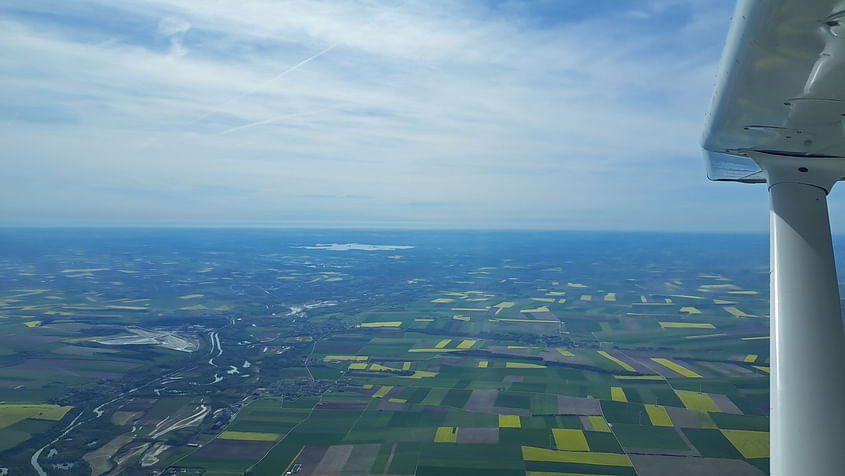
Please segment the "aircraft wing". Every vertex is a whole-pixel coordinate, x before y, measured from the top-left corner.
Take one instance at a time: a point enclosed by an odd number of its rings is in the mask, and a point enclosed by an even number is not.
[[[772,476],[813,475],[840,475],[845,467],[845,407],[840,396],[845,395],[845,333],[843,329],[838,279],[835,267],[826,196],[834,184],[845,176],[845,0],[742,0],[738,3],[728,39],[705,131],[704,146],[710,179],[746,182],[766,182],[770,197],[771,250],[770,375],[770,468]]]
[[[751,157],[754,151],[776,155],[799,157],[845,157],[845,136],[842,129],[845,116],[845,0],[743,0],[738,3],[726,46],[705,130],[703,143],[709,179],[748,182],[765,182],[766,178]]]

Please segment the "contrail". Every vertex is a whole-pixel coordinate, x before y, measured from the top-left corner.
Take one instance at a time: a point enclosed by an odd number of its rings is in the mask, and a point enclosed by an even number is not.
[[[324,108],[297,113],[277,115],[266,119],[230,128],[218,133],[221,135],[225,135],[234,132],[270,123],[283,119],[295,117],[313,115],[328,110],[338,108],[336,107],[328,107]]]
[[[324,55],[340,45],[335,42],[326,48],[290,67],[252,89],[224,103],[224,106],[241,99],[270,84],[277,81],[312,61]],[[283,118],[299,116],[317,113],[334,108],[324,108],[318,110],[302,113],[274,116],[267,119],[227,129],[219,134],[223,135],[253,127],[274,122]],[[370,21],[360,27],[360,31],[370,27],[386,15],[405,6],[411,0],[407,0],[394,7],[384,10],[371,19]],[[209,112],[200,118],[200,120],[209,117],[214,112]]]
[[[264,83],[262,83],[261,87],[276,81],[280,79],[304,65],[321,56],[327,53],[339,45],[335,43],[321,51],[315,54],[310,57],[303,60],[291,67],[280,73]]]
[[[282,78],[295,71],[306,64],[324,55],[340,45],[336,42],[315,54],[290,67],[266,81],[262,82],[260,85],[225,103],[226,104],[244,97],[251,94],[260,89]],[[403,7],[411,0],[406,0],[398,5],[384,10],[377,14],[370,21],[360,26],[359,32],[369,28],[374,24],[385,16]]]
[[[339,45],[339,43],[334,43],[326,48],[290,67],[278,74],[236,97],[229,99],[220,105],[220,109],[225,109],[228,105],[254,93],[257,91],[295,71],[304,65],[324,55]],[[196,122],[203,120],[214,114],[217,111],[209,111],[198,118]],[[231,130],[224,131],[223,134],[233,131]]]
[[[271,78],[260,83],[239,95],[221,102],[218,107],[203,114],[187,124],[189,126],[200,122],[214,115],[225,111],[229,105],[250,95],[281,79],[318,58],[328,53],[341,44],[339,42],[335,42],[322,50],[304,59],[282,71]],[[286,118],[313,114],[335,108],[331,107],[307,112],[273,116],[267,119],[230,128],[218,133],[219,136],[277,121]],[[406,0],[391,8],[385,9],[359,28],[359,30],[367,29],[387,15],[405,6],[411,0]],[[141,144],[139,148],[145,148],[156,142],[157,138],[153,137]]]

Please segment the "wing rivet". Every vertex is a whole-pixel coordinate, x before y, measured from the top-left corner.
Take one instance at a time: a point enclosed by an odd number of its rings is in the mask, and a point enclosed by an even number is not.
[[[798,170],[799,172],[806,173],[810,170],[809,169],[805,167],[799,167]]]

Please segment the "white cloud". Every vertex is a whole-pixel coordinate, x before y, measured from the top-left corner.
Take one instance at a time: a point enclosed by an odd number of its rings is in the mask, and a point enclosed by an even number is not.
[[[184,39],[185,35],[191,27],[190,23],[185,21],[179,20],[173,17],[163,17],[158,24],[158,34],[168,39],[171,45],[170,54],[174,56],[180,57],[187,54],[187,49],[184,45]]]
[[[0,178],[0,217],[8,221],[62,216],[84,220],[103,219],[259,221],[305,220],[383,224],[597,228],[707,229],[716,227],[716,219],[700,224],[674,216],[678,182],[698,184],[705,180],[697,144],[729,11],[726,4],[671,2],[652,9],[646,19],[634,19],[623,10],[541,25],[524,18],[451,2],[290,2],[124,1],[87,0],[66,5],[66,23],[37,23],[28,16],[0,15],[0,36],[7,54],[0,58],[0,85],[7,93],[0,146],[13,157],[6,165],[15,172]],[[659,19],[661,13],[676,7],[688,12],[682,25]],[[73,20],[94,12],[106,16],[100,28]],[[703,211],[708,190],[695,188],[696,199],[684,202]],[[370,197],[350,202],[348,194]],[[444,203],[420,208],[416,203]]]

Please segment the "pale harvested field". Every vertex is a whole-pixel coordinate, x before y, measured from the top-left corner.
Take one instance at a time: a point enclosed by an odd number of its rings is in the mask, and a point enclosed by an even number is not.
[[[558,395],[557,400],[559,414],[584,415],[602,415],[599,399],[573,397]]]
[[[717,362],[703,362],[702,360],[699,364],[717,373],[727,377],[761,377],[759,374],[741,366],[729,363]]]
[[[538,320],[559,320],[558,317],[551,312],[536,312],[534,313],[530,313],[530,315],[533,319]]]
[[[342,471],[343,474],[368,474],[376,458],[381,445],[379,444],[360,444],[355,445]]]
[[[138,411],[143,412],[148,410],[158,401],[157,399],[137,398],[133,398],[129,400],[120,408],[121,411],[134,412]]]
[[[633,464],[638,476],[675,476],[679,475],[690,476],[711,476],[715,475],[738,476],[764,476],[763,472],[746,462],[741,460],[722,459],[716,458],[686,457],[657,455],[629,454],[629,457]]]
[[[756,377],[763,378],[762,375],[749,369],[736,364],[730,363],[720,363],[722,366],[734,371],[744,377]]]
[[[275,442],[269,441],[249,441],[237,440],[215,439],[205,445],[194,453],[197,458],[220,459],[252,459],[257,460],[263,457],[275,444]]]
[[[635,369],[635,371],[646,374],[653,374],[657,372],[647,363],[649,362],[647,358],[642,358],[635,354],[629,352],[611,351],[607,353],[624,362]]]
[[[660,448],[649,448],[627,447],[627,446],[623,448],[628,455],[639,454],[644,455],[657,454],[665,456],[673,456],[691,458],[700,456],[699,452],[691,446],[690,446],[688,450],[683,450]],[[728,475],[731,473],[714,473],[712,474]],[[690,445],[688,441],[684,440],[687,445]],[[683,474],[681,473],[673,473],[676,474]],[[688,476],[685,473],[684,476]]]
[[[588,364],[584,360],[580,359],[577,354],[574,356],[565,356],[560,353],[557,349],[554,348],[541,351],[539,355],[543,360],[551,362],[560,362],[571,363]]]
[[[705,412],[694,412],[684,408],[673,407],[665,406],[666,410],[676,428],[715,428],[716,426]]]
[[[404,409],[405,405],[404,403],[397,403],[391,402],[385,398],[378,405],[377,409],[381,411],[400,411]]]
[[[399,386],[395,386],[387,392],[387,394],[382,398],[386,400],[392,398],[397,398],[402,391],[403,391],[405,387]]]
[[[493,405],[498,395],[497,390],[485,390],[477,389],[472,391],[472,392],[464,407],[464,410],[471,411],[493,413]]]
[[[322,447],[306,446],[294,462],[302,465],[302,470],[298,473],[298,476],[311,476],[319,463],[328,449],[327,447]]]
[[[720,394],[709,394],[711,398],[716,404],[722,413],[728,413],[742,415],[743,413],[726,395]]]
[[[341,410],[362,411],[368,406],[369,402],[367,401],[334,401],[332,402],[321,402],[318,406],[319,409]]]
[[[311,474],[315,476],[339,476],[342,469],[348,460],[353,450],[354,445],[336,445],[328,448],[320,462]]]
[[[377,390],[379,386],[375,386],[370,388],[354,387],[350,387],[345,391],[352,392],[367,396],[372,396]]]
[[[527,409],[516,408],[506,407],[492,407],[492,413],[502,415],[506,415],[529,416],[531,412]]]
[[[119,449],[134,439],[134,436],[124,434],[116,437],[101,447],[84,455],[83,458],[91,467],[91,476],[98,476],[110,470],[113,466],[110,459]]]
[[[534,351],[530,348],[509,348],[506,346],[492,346],[487,349],[495,354],[508,355],[517,357],[532,356]]]
[[[112,423],[119,426],[123,426],[126,425],[132,421],[140,418],[143,416],[143,412],[116,411],[112,414],[111,421]]]
[[[458,432],[457,439],[457,443],[478,444],[498,444],[499,440],[499,428],[467,428],[461,427]]]
[[[585,431],[595,431],[595,427],[594,429],[592,422],[590,420],[589,416],[585,416],[581,415],[583,416],[579,416],[579,418],[583,427]]]

